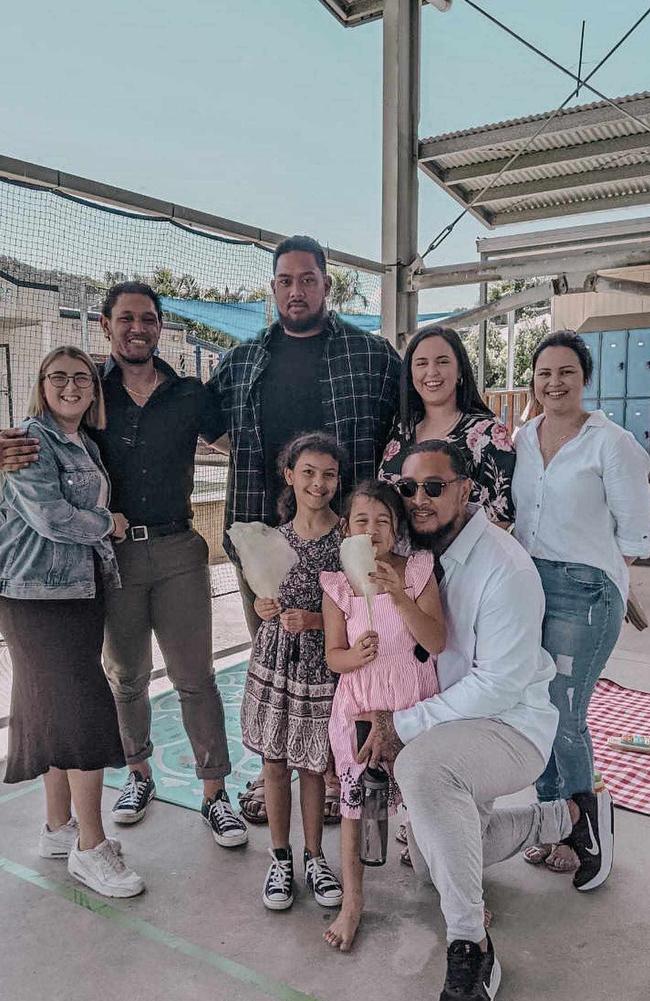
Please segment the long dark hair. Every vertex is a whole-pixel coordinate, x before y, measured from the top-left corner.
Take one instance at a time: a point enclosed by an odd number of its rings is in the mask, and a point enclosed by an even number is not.
[[[343,512],[343,520],[348,526],[353,503],[357,497],[362,496],[377,501],[385,506],[391,514],[395,536],[397,540],[405,533],[407,524],[405,509],[401,497],[389,482],[369,479],[358,483],[346,497]]]
[[[310,452],[330,456],[339,465],[339,477],[347,459],[347,454],[333,436],[320,432],[312,432],[299,435],[286,445],[279,454],[277,462],[277,470],[283,481],[285,469],[295,469],[298,460],[303,453]],[[293,487],[286,483],[278,499],[277,508],[281,523],[289,522],[296,514],[297,506]]]
[[[409,343],[403,359],[400,380],[400,421],[403,432],[410,438],[414,435],[416,426],[425,416],[424,403],[414,387],[412,373],[412,358],[417,347],[428,338],[436,336],[446,341],[454,353],[458,365],[459,379],[456,389],[456,405],[461,414],[480,413],[494,418],[494,413],[484,402],[478,389],[467,351],[458,333],[453,329],[440,326],[421,331],[415,335]]]

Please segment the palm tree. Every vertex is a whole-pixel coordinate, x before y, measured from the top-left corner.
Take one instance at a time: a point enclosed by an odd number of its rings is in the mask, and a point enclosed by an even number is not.
[[[358,270],[333,268],[330,273],[332,283],[329,298],[331,304],[334,309],[341,311],[343,307],[359,303],[363,309],[368,309],[368,300],[362,291],[361,280]]]

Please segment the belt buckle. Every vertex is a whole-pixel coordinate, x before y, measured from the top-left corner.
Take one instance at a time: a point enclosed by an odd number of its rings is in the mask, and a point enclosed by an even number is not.
[[[138,525],[130,528],[131,537],[133,541],[148,541],[148,527],[145,525]]]

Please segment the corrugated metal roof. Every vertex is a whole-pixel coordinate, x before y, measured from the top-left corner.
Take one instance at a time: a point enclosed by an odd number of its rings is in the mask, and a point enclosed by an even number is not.
[[[497,226],[513,222],[595,211],[635,204],[650,204],[650,91],[614,99],[615,108],[606,102],[597,102],[566,109],[549,120],[551,113],[533,115],[425,139],[420,142],[420,167],[437,183],[488,226]],[[491,179],[495,183],[471,208],[470,203]],[[510,157],[523,150],[513,165],[500,174]],[[546,120],[549,125],[538,135],[534,134]],[[636,122],[622,112],[621,108],[641,120]]]

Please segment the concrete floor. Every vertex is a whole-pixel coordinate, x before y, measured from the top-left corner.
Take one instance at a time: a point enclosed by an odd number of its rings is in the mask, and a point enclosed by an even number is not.
[[[267,997],[288,1001],[353,1001],[362,996],[383,1001],[438,998],[445,970],[444,930],[434,889],[421,885],[398,861],[399,847],[391,840],[391,856],[385,868],[367,873],[367,913],[353,952],[347,956],[330,951],[320,939],[330,916],[302,892],[290,912],[273,914],[264,910],[259,897],[267,862],[268,835],[265,828],[252,828],[248,847],[228,852],[216,846],[197,813],[155,802],[142,824],[119,831],[128,859],[146,879],[148,889],[140,899],[106,902],[68,878],[64,863],[39,859],[35,848],[42,815],[42,795],[38,782],[19,787],[0,786],[0,998],[4,1001],[93,1001],[101,996],[139,1001],[190,1001],[207,996],[212,1001],[253,1001]],[[650,997],[650,818],[617,809],[616,870],[606,886],[592,894],[580,895],[571,888],[571,879],[531,868],[517,858],[487,870],[485,881],[487,903],[496,913],[492,936],[505,974],[498,998],[509,1001],[647,1001]],[[650,690],[650,636],[625,627],[606,675],[630,686]],[[245,636],[237,599],[228,599],[228,640]],[[650,568],[634,569],[635,586],[646,607],[650,607]],[[325,850],[331,862],[338,866],[338,832],[330,827],[325,834]],[[298,812],[294,803],[296,853],[300,847]],[[107,789],[104,802],[107,818],[115,793]],[[215,640],[222,613],[215,602]],[[520,802],[532,797],[529,789],[513,799]]]

